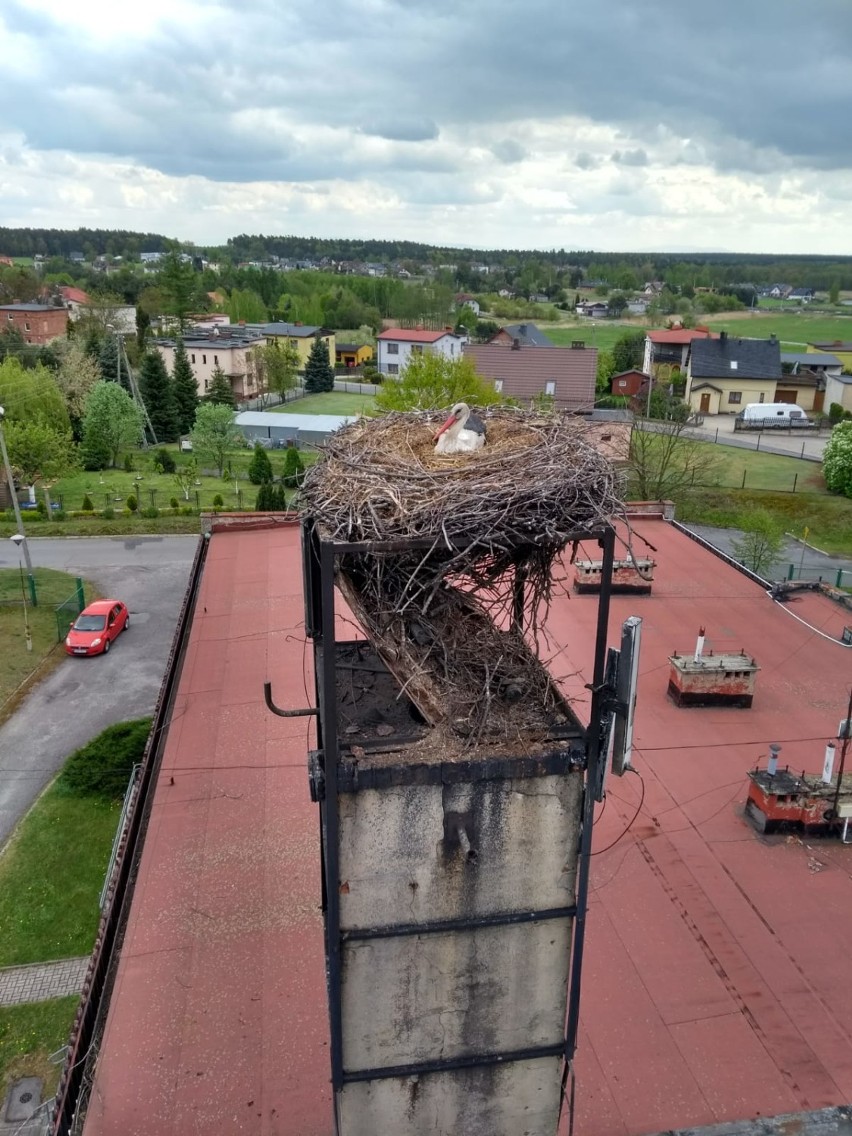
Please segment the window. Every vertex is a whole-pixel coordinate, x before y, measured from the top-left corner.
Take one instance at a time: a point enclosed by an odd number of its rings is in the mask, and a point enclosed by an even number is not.
[[[556,385],[555,381],[546,381],[545,388],[545,394],[548,396],[555,396],[556,392]]]
[[[731,391],[728,395],[728,404],[740,404],[742,399],[742,393],[740,392]]]
[[[455,351],[455,344],[451,342],[450,347],[451,351],[451,355],[454,355]]]
[[[191,355],[191,363],[195,364],[196,360],[196,357],[194,353],[192,354]]]
[[[218,359],[218,355],[213,354],[215,355],[213,357],[214,361],[214,365],[218,365],[219,361]]]
[[[11,322],[13,321],[13,317],[12,313],[7,313],[7,319],[10,323]]]
[[[422,345],[412,345],[411,350],[412,355],[423,355],[423,349]]]
[[[766,393],[762,392],[759,395],[759,403],[763,403],[765,400],[765,394]]]
[[[209,381],[205,379],[204,382],[204,387],[205,393],[209,388]]]
[[[399,344],[392,342],[387,344],[387,350],[388,354],[399,354]]]
[[[25,328],[26,332],[31,330],[29,321],[25,321]]]
[[[494,382],[494,388],[497,393],[501,393],[503,389],[503,379],[496,379]]]
[[[388,364],[388,373],[396,376],[399,372],[399,368],[398,364]]]
[[[205,364],[207,363],[207,358],[206,354],[202,354],[202,363]]]
[[[729,365],[731,370],[737,370],[738,368],[738,362],[735,360],[731,360]]]

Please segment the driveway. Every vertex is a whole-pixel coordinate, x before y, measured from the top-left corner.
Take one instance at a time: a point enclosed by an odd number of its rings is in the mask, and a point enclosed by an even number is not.
[[[830,433],[819,434],[806,430],[794,430],[734,431],[735,415],[705,416],[702,426],[690,430],[691,435],[702,440],[709,440],[737,448],[757,450],[778,455],[795,457],[813,461],[821,461]]]
[[[103,595],[123,599],[130,609],[132,627],[119,638],[110,654],[89,659],[64,657],[57,669],[31,691],[21,706],[0,729],[0,847],[69,754],[114,722],[150,715],[155,706],[197,542],[196,536],[154,536],[121,538],[39,539],[29,541],[33,566],[59,569],[94,581]],[[18,567],[17,553],[10,541],[0,541],[0,567]]]

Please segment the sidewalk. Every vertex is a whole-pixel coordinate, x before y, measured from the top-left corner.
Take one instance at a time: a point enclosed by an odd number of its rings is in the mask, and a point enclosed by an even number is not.
[[[91,956],[5,968],[0,968],[0,1007],[43,1001],[81,992]]]

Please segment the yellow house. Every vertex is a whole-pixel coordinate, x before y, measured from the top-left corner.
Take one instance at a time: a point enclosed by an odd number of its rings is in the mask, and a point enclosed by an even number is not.
[[[336,362],[337,366],[358,367],[370,362],[375,352],[371,346],[345,343],[338,343],[336,347]]]
[[[303,371],[315,339],[320,338],[325,341],[328,349],[330,363],[334,367],[336,356],[335,335],[333,331],[325,328],[297,323],[279,322],[253,325],[269,342],[278,339],[286,339],[296,345],[299,353],[299,369]]]
[[[843,372],[852,373],[852,342],[839,341],[808,343],[806,347],[807,353],[827,353],[837,358],[842,364]]]
[[[776,391],[782,376],[780,345],[777,339],[762,340],[732,338],[723,331],[718,339],[697,339],[691,345],[685,396],[691,410],[707,415],[736,414],[750,403],[771,402],[776,401]]]

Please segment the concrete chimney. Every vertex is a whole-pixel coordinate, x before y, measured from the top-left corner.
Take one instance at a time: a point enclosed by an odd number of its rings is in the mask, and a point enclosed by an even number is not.
[[[781,751],[781,746],[777,744],[771,744],[769,747],[769,755],[767,765],[767,772],[770,777],[774,777],[777,773],[778,761],[778,756]]]
[[[693,659],[694,663],[699,663],[702,657],[705,641],[705,629],[702,625],[699,630]]]

